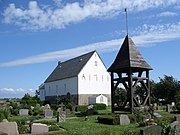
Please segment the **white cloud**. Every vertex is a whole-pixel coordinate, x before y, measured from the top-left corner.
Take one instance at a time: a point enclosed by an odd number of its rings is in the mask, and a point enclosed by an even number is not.
[[[158,17],[162,17],[173,16],[177,16],[177,13],[168,11],[164,12],[163,12],[157,15]]]
[[[125,10],[123,9],[127,7],[129,11],[133,11],[145,10],[151,8],[156,8],[160,6],[167,6],[178,3],[178,0],[123,0],[84,0],[83,4],[78,2],[71,3],[67,3],[60,6],[57,6],[57,8],[53,8],[48,6],[47,7],[43,7],[35,1],[30,1],[27,9],[19,8],[13,3],[8,6],[4,11],[3,14],[4,18],[3,22],[9,24],[14,24],[25,30],[33,30],[31,31],[41,30],[60,29],[64,28],[70,24],[75,23],[77,23],[88,18],[102,18],[111,17],[116,15]],[[57,4],[62,4],[62,0],[55,0],[53,1]]]
[[[35,91],[31,89],[26,90],[22,88],[12,89],[14,88],[0,88],[0,94],[1,92],[0,98],[15,98],[13,97],[21,98],[25,95],[24,94],[28,93],[33,96],[35,93]]]
[[[86,53],[90,51],[96,50],[100,53],[104,53],[108,52],[117,51],[123,40],[124,39],[117,39],[113,40],[101,42],[90,44],[75,48],[46,53],[21,59],[3,63],[0,63],[0,67],[7,67],[23,65],[28,64],[40,63],[45,62],[59,60],[63,61],[80,55],[84,53]],[[132,38],[133,40],[137,46],[143,46],[141,47],[151,46],[152,44],[156,44],[160,42],[168,41],[180,38],[180,22],[173,24],[169,24],[159,25],[161,24],[153,25],[149,25],[145,24],[141,27],[138,27],[135,31]]]

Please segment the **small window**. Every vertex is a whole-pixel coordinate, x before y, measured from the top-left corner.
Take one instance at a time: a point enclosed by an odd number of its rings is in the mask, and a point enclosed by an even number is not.
[[[98,62],[97,61],[94,62],[96,67],[97,65],[98,67]]]
[[[98,78],[97,74],[94,75],[96,82],[98,79]]]
[[[82,76],[82,80],[86,80],[84,73]]]

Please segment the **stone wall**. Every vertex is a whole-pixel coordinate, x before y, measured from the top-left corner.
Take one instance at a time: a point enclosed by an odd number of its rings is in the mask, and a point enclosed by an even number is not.
[[[45,98],[45,102],[46,101],[49,103],[53,104],[57,104],[57,96],[46,96]],[[70,101],[75,103],[76,105],[78,102],[77,95],[70,95]],[[62,96],[58,96],[58,98],[61,97],[67,97],[67,95],[60,95]]]

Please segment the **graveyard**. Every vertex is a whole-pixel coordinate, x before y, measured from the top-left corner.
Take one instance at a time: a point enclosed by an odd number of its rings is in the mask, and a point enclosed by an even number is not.
[[[173,104],[165,105],[159,105],[155,102],[152,107],[152,112],[146,111],[137,110],[133,114],[125,112],[113,113],[111,111],[111,106],[107,106],[103,104],[99,104],[78,106],[74,107],[77,109],[68,109],[68,106],[63,103],[59,103],[58,105],[52,105],[40,103],[41,104],[37,103],[28,107],[28,104],[24,104],[24,100],[22,103],[19,99],[18,101],[4,101],[3,109],[1,105],[1,114],[0,131],[6,132],[0,134],[5,135],[5,133],[12,134],[47,134],[59,135],[57,134],[66,135],[111,135],[115,134],[122,135],[149,135],[149,133],[155,134],[156,133],[161,134],[159,133],[165,134],[168,132],[171,134],[179,133],[180,125],[180,116],[178,111],[174,109]],[[15,110],[19,108],[17,112]],[[4,116],[1,115],[4,114]]]

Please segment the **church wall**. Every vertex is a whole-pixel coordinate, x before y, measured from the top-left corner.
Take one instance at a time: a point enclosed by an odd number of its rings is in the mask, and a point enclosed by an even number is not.
[[[77,94],[77,88],[78,90],[77,81],[77,77],[71,77],[73,78],[69,78],[61,80],[51,82],[45,83],[45,96],[54,96],[67,95],[67,93],[71,93],[69,94],[72,95]]]
[[[110,94],[111,92],[111,83],[110,74],[108,73],[106,68],[99,57],[99,55],[95,52],[88,62],[86,64],[79,74],[78,77],[78,93],[81,94]]]

